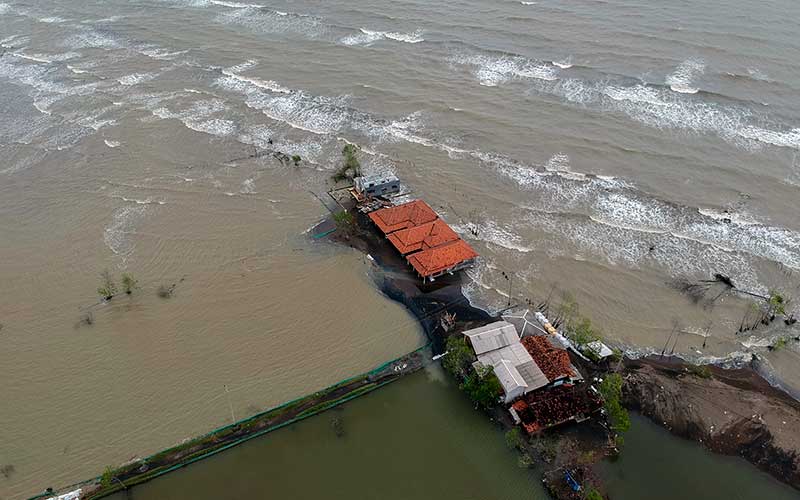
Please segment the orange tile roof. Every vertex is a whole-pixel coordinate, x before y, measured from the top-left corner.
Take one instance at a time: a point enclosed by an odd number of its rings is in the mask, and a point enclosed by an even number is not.
[[[459,236],[441,219],[437,219],[431,222],[411,228],[396,231],[388,236],[389,240],[402,255],[404,255],[421,250],[425,250],[453,241],[458,240]]]
[[[437,214],[428,204],[421,200],[414,200],[414,201],[392,207],[385,208],[374,211],[369,214],[370,219],[376,224],[383,233],[387,235],[399,230],[411,228],[432,222],[438,218]]]
[[[530,336],[522,338],[521,342],[539,367],[548,379],[548,380],[553,381],[563,377],[573,377],[575,374],[572,369],[570,358],[566,350],[557,348],[544,336]]]
[[[414,253],[406,257],[408,261],[421,276],[428,277],[447,270],[463,262],[479,256],[465,241],[460,239],[426,250]]]

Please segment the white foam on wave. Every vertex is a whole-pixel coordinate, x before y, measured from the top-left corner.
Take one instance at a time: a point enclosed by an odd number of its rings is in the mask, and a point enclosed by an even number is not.
[[[232,8],[264,8],[264,6],[259,4],[255,4],[235,2],[218,0],[208,0],[212,4]]]
[[[367,45],[380,40],[386,39],[413,44],[419,43],[424,41],[423,35],[423,31],[420,29],[407,33],[378,31],[361,28],[358,33],[346,36],[340,39],[340,43],[351,46],[358,45]]]
[[[75,66],[69,65],[67,65],[67,68],[72,72],[76,74],[81,74],[88,73],[88,71],[86,70],[81,69]]]
[[[722,105],[711,101],[698,99],[683,94],[641,83],[632,85],[626,85],[602,81],[592,82],[571,78],[567,78],[545,86],[540,86],[538,90],[561,97],[570,102],[582,105],[594,105],[606,110],[623,113],[635,121],[659,129],[668,128],[700,133],[711,133],[736,146],[749,150],[768,145],[800,149],[800,127],[782,130],[769,128],[775,124],[764,117],[760,117],[748,108]]]
[[[126,257],[133,253],[135,246],[131,236],[135,234],[136,223],[146,214],[148,205],[146,204],[137,204],[135,205],[126,205],[114,211],[111,223],[105,228],[103,237],[105,243],[112,252],[119,256]]]
[[[520,1],[521,4],[526,6],[535,5],[539,2],[533,1]]]
[[[666,83],[673,91],[681,93],[692,94],[697,93],[699,89],[693,86],[693,81],[705,71],[705,63],[699,59],[688,59],[680,64],[673,73],[667,76]]]
[[[85,30],[67,37],[62,44],[72,49],[84,49],[88,48],[109,49],[120,49],[125,47],[125,42],[111,35],[95,29],[85,29]]]
[[[67,21],[68,20],[60,17],[54,16],[52,17],[47,17],[38,19],[39,22],[49,24],[54,24],[63,23]]]
[[[0,15],[3,15],[8,13],[12,11],[12,9],[10,5],[6,3],[0,3]]]
[[[502,226],[494,220],[487,220],[482,222],[472,222],[466,225],[458,224],[452,225],[453,229],[468,239],[481,241],[487,244],[501,247],[505,249],[523,253],[533,252],[533,248],[525,245],[521,237],[506,226]]]
[[[237,80],[243,84],[248,84],[272,92],[288,94],[291,93],[291,90],[272,80],[264,80],[253,77],[247,77],[240,74],[239,73],[255,66],[258,62],[251,60],[244,63],[228,68],[222,70],[223,74],[232,79]]]
[[[222,99],[212,99],[210,100],[196,101],[187,109],[176,111],[172,111],[166,107],[158,107],[151,110],[152,115],[158,118],[165,119],[175,119],[180,121],[188,128],[195,131],[201,132],[220,137],[225,137],[233,135],[237,130],[236,124],[231,120],[212,116],[216,114],[221,114],[228,110],[228,107]]]
[[[116,79],[121,84],[127,86],[131,86],[150,81],[156,78],[160,73],[152,72],[154,73],[137,73],[126,75]]]
[[[30,60],[36,62],[47,64],[53,63],[52,62],[52,61],[44,58],[20,53],[12,53],[13,56],[24,59]]]
[[[240,189],[240,194],[256,194],[255,185],[255,179],[249,178],[242,182],[242,185]]]
[[[452,64],[471,67],[473,74],[483,86],[496,86],[514,80],[537,80],[552,81],[557,79],[557,69],[551,65],[518,56],[493,56],[482,54],[458,54],[449,59]]]
[[[553,61],[552,64],[559,68],[564,69],[568,69],[573,67],[572,58],[573,57],[569,56],[559,61]]]
[[[120,146],[121,144],[120,142],[111,140],[104,140],[105,145],[110,148],[115,148]]]
[[[0,42],[0,46],[4,48],[11,49],[18,48],[26,44],[30,41],[29,37],[25,35],[16,34],[5,37]]]
[[[319,18],[307,15],[278,11],[265,8],[246,7],[232,10],[224,13],[217,17],[217,21],[222,23],[243,26],[256,32],[267,33],[294,33],[310,38],[318,38],[330,29]]]
[[[762,71],[757,68],[747,68],[748,75],[753,79],[756,80],[768,82],[771,81],[768,75]]]
[[[181,55],[186,54],[188,50],[171,51],[167,49],[160,47],[147,45],[138,49],[141,54],[156,60],[172,60]]]

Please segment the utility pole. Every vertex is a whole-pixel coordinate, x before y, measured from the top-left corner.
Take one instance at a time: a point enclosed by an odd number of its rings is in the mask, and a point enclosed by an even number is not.
[[[501,271],[501,275],[509,282],[509,286],[508,297],[507,306],[510,307],[511,305],[511,295],[512,291],[513,275],[511,276],[507,275],[504,271]]]

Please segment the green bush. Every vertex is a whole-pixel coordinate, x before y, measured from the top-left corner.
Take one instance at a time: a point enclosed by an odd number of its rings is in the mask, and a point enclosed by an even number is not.
[[[511,449],[521,449],[524,445],[524,439],[520,430],[517,426],[505,433],[505,439],[507,446]]]
[[[492,367],[488,367],[480,372],[476,372],[466,377],[460,388],[465,391],[470,398],[477,406],[486,410],[490,409],[496,405],[499,397],[502,392],[502,388],[500,382],[494,374]]]
[[[121,279],[123,290],[126,294],[130,295],[134,290],[139,288],[138,281],[134,278],[132,274],[127,272],[122,274]]]
[[[609,373],[604,379],[600,385],[599,390],[604,400],[604,406],[607,413],[612,429],[617,432],[626,432],[630,427],[630,419],[627,410],[621,405],[622,383],[623,385],[622,377],[616,373]]]
[[[708,379],[712,377],[711,369],[706,365],[691,365],[686,368],[691,374],[701,378]]]
[[[591,486],[587,486],[585,496],[584,494],[584,499],[587,500],[603,500],[603,496],[600,494],[598,490]]]
[[[451,374],[457,377],[463,376],[467,367],[474,358],[472,350],[469,346],[464,336],[460,335],[452,335],[447,339],[446,346],[447,353],[442,360],[442,367]]]
[[[338,181],[350,179],[361,175],[361,167],[357,157],[358,148],[352,144],[346,144],[342,150],[342,154],[344,158],[343,164],[337,172],[333,176],[333,180],[338,182]]]
[[[101,281],[101,285],[98,287],[97,292],[104,300],[108,300],[112,299],[117,292],[117,287],[110,274],[107,269],[100,273]]]

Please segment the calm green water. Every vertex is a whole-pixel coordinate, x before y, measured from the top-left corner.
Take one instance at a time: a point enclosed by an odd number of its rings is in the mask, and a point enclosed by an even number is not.
[[[613,500],[635,500],[718,499],[735,500],[768,499],[773,500],[796,499],[800,496],[797,491],[776,481],[770,476],[761,472],[742,459],[716,455],[703,450],[697,443],[677,438],[640,415],[633,415],[631,429],[625,437],[625,448],[619,460],[605,467],[608,492]]]
[[[515,455],[505,447],[502,433],[471,407],[457,390],[435,370],[416,374],[336,410],[317,416],[135,488],[129,497],[138,500],[259,498],[326,499],[354,499],[358,498],[462,500],[467,499],[549,499],[539,482],[539,471],[518,469]],[[621,459],[603,466],[613,500],[706,499],[765,499],[778,500],[799,498],[796,492],[755,469],[743,460],[710,454],[694,443],[675,438],[643,417],[635,415]],[[338,438],[330,422],[337,417],[343,422],[344,436]]]
[[[349,499],[380,498],[384,500],[431,499],[443,500],[486,499],[548,499],[535,472],[518,468],[515,455],[505,447],[502,433],[471,407],[457,390],[436,372],[418,373],[332,411],[296,424],[135,488],[130,497],[138,500],[266,498],[279,499]],[[345,435],[338,438],[330,422],[335,416],[342,419]],[[120,494],[115,500],[126,498]]]

